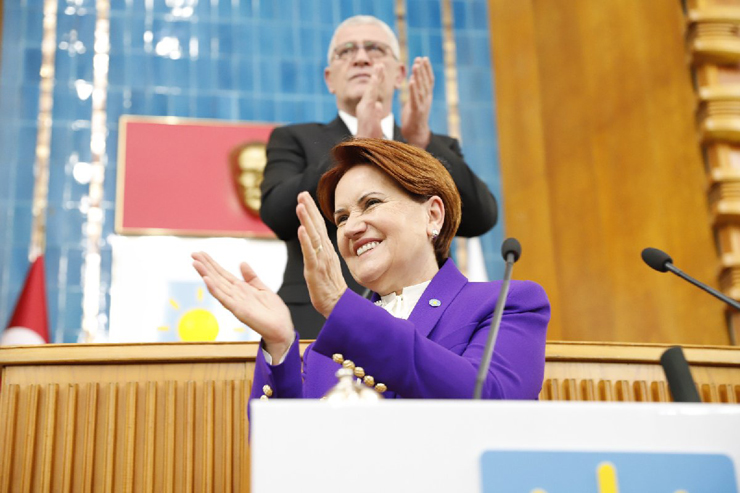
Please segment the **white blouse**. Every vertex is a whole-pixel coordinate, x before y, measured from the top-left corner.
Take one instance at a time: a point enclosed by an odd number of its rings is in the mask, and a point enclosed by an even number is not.
[[[396,318],[408,319],[415,306],[418,302],[426,288],[431,281],[427,281],[422,283],[404,288],[401,294],[397,295],[393,292],[380,298],[375,304],[383,308]]]

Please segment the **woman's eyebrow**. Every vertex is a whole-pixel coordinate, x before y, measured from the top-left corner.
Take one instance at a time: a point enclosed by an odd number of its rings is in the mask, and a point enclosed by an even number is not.
[[[356,203],[359,204],[363,202],[368,196],[377,194],[380,192],[378,192],[371,191],[364,194],[360,197],[358,199]]]
[[[357,199],[356,204],[360,204],[361,203],[368,197],[372,195],[379,194],[381,193],[379,192],[371,191],[364,194],[360,197]],[[346,208],[339,208],[334,211],[334,217],[338,214],[346,212]]]

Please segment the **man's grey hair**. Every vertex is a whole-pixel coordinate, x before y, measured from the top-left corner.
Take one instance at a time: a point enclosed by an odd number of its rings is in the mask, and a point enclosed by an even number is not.
[[[398,40],[393,30],[383,21],[373,16],[365,15],[359,15],[348,18],[338,25],[334,32],[329,45],[327,56],[328,64],[331,64],[334,52],[337,33],[343,28],[358,25],[376,25],[385,31],[390,40],[389,45],[394,56],[398,60],[400,60],[400,48]]]

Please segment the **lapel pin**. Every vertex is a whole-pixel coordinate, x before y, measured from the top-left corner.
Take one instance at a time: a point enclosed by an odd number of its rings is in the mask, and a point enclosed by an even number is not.
[[[429,305],[433,307],[437,307],[441,306],[441,301],[435,298],[429,300]]]

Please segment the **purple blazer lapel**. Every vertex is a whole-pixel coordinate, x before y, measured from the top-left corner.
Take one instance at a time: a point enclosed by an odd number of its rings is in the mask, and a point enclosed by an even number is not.
[[[426,289],[411,313],[408,320],[416,326],[418,332],[425,337],[429,335],[451,303],[468,281],[456,267],[452,259],[448,259]]]

